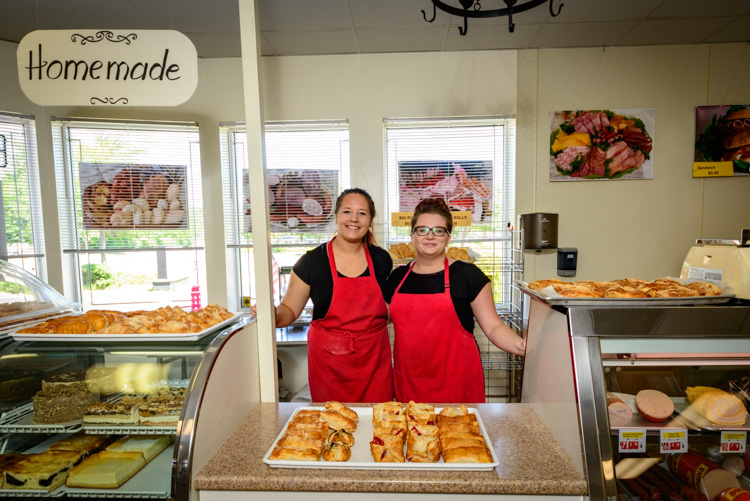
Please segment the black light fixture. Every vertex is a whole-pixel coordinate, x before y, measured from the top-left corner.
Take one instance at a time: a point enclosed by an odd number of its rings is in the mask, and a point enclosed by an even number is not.
[[[425,20],[430,23],[435,20],[437,8],[450,14],[464,18],[463,27],[458,27],[461,36],[465,36],[468,30],[467,23],[467,18],[486,18],[507,16],[509,24],[509,32],[514,32],[513,15],[522,12],[532,9],[548,2],[550,14],[554,17],[558,16],[564,4],[560,5],[555,13],[553,6],[553,0],[529,0],[520,3],[516,0],[503,0],[507,8],[487,10],[482,10],[480,0],[458,0],[463,9],[458,8],[447,4],[440,0],[431,0],[433,4],[433,18],[428,20],[424,10],[421,11]]]

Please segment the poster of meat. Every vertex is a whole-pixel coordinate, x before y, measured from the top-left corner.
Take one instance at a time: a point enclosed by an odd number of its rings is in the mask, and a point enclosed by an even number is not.
[[[334,207],[339,188],[338,171],[318,169],[297,170],[287,169],[269,169],[267,173],[269,214],[271,229],[277,232],[316,233],[334,231]],[[245,232],[252,232],[250,191],[247,170],[244,174],[243,190],[244,196],[244,217],[243,226]]]
[[[745,176],[750,175],[750,105],[728,105],[724,106],[696,106],[696,130],[694,162],[699,163],[709,162],[714,165],[706,165],[707,168],[716,167],[716,175],[733,176]],[[701,175],[696,175],[696,169],[694,164],[694,177],[706,177]]]
[[[633,179],[653,179],[653,145],[654,109],[637,109],[635,110],[596,110],[556,111],[551,113],[550,158],[550,181]]]
[[[421,200],[427,198],[441,197],[445,199],[452,211],[468,211],[472,213],[472,223],[491,219],[493,175],[493,161],[470,161],[456,160],[454,161],[402,161],[398,162],[399,176],[399,212],[412,212]]]
[[[84,229],[124,230],[145,229],[188,229],[187,209],[186,166],[144,165],[97,163],[79,163],[79,181]]]

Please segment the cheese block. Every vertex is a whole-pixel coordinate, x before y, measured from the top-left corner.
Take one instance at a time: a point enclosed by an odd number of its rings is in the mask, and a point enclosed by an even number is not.
[[[169,446],[172,441],[172,435],[133,435],[131,436],[123,437],[112,444],[106,447],[105,451],[116,452],[138,452],[142,454],[146,462],[148,462]]]
[[[647,389],[639,391],[636,395],[636,406],[639,414],[648,420],[656,422],[664,421],[674,413],[674,404],[668,395],[658,390]]]
[[[742,401],[735,396],[720,389],[711,387],[698,386],[696,387],[687,387],[686,394],[692,406],[702,415],[715,424],[740,426],[744,424],[747,419],[747,411]]]
[[[146,461],[140,452],[117,452],[103,451],[93,455],[74,468],[68,475],[65,486],[81,488],[104,488],[113,489],[118,488],[145,466]]]
[[[5,477],[5,489],[31,489],[51,491],[63,485],[69,471],[82,460],[85,454],[73,451],[52,450],[40,453],[27,455],[15,465],[7,468],[4,473]]]

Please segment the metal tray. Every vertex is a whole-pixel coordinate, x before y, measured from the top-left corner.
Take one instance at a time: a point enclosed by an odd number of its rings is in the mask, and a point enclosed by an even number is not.
[[[523,292],[540,300],[550,305],[575,306],[625,307],[662,306],[706,305],[709,304],[720,304],[728,302],[736,296],[731,294],[716,296],[702,296],[667,298],[585,298],[563,297],[552,297],[545,295],[538,290],[529,289],[524,283],[519,283],[519,287]]]
[[[132,341],[196,341],[209,334],[213,333],[226,326],[238,320],[244,313],[237,313],[233,317],[223,321],[202,331],[195,333],[155,333],[133,334],[57,334],[35,333],[21,333],[15,332],[10,335],[17,341],[38,341],[61,342],[94,342],[109,341],[113,342]]]
[[[475,414],[482,434],[492,456],[492,463],[445,463],[442,458],[437,463],[387,463],[375,462],[372,457],[369,444],[373,436],[372,413],[372,407],[351,407],[359,416],[358,426],[354,434],[355,442],[351,450],[351,459],[346,462],[307,461],[274,460],[268,459],[279,439],[284,436],[287,426],[298,412],[303,409],[326,410],[322,407],[304,407],[296,409],[263,458],[264,463],[276,468],[340,469],[400,470],[460,471],[490,471],[499,465],[495,450],[483,424],[481,417],[475,408],[469,408],[469,412]],[[441,408],[436,407],[435,411],[439,413]]]

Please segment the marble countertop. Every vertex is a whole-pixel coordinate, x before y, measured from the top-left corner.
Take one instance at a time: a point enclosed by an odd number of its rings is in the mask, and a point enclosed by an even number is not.
[[[432,471],[272,468],[263,462],[263,458],[295,409],[310,404],[298,403],[260,403],[226,442],[197,474],[194,485],[197,490],[268,491],[313,491],[344,492],[489,494],[524,494],[585,495],[588,491],[586,481],[556,442],[528,404],[480,404],[476,406],[501,463],[493,471]]]

